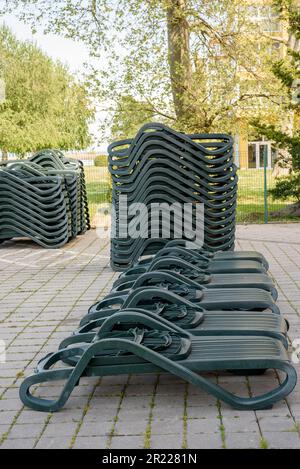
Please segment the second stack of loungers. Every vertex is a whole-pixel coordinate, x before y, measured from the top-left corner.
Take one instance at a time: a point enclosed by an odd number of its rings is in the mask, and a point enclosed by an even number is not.
[[[84,234],[90,227],[84,172],[82,163],[76,160],[66,159],[60,151],[54,150],[45,150],[37,153],[27,160],[8,161],[0,165],[0,209],[1,213],[0,226],[0,242],[14,238],[29,238],[41,246],[48,248],[56,248],[64,246],[69,240],[80,234]]]

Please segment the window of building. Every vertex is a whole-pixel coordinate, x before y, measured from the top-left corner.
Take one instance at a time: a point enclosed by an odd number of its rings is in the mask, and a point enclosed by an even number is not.
[[[258,5],[250,5],[248,8],[249,18],[255,23],[259,23],[265,32],[281,32],[281,23],[277,13],[272,7],[271,5],[267,6]]]
[[[251,169],[255,169],[256,167],[256,144],[254,143],[249,143],[248,148],[248,168]]]
[[[278,153],[276,148],[272,146],[271,142],[265,141],[259,141],[255,142],[249,142],[248,147],[248,169],[260,169],[264,168],[265,162],[266,162],[267,169],[271,169],[274,167],[277,157]]]

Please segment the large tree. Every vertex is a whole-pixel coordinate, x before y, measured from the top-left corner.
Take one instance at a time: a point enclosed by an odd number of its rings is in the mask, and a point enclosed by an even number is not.
[[[90,142],[88,124],[93,114],[85,87],[81,83],[76,83],[71,75],[63,65],[54,62],[32,43],[17,40],[7,27],[3,26],[0,29],[0,77],[5,83],[5,99],[0,105],[0,147],[4,160],[7,156],[7,152],[15,152],[21,155],[27,152],[36,150],[46,147],[52,147],[64,149],[77,148],[83,148]]]
[[[237,131],[240,122],[245,123],[253,115],[275,120],[277,117],[273,111],[274,103],[279,104],[278,84],[274,78],[270,79],[268,64],[270,37],[262,34],[257,24],[249,19],[247,2],[243,0],[118,0],[58,0],[52,3],[50,10],[48,0],[0,0],[3,14],[12,11],[25,21],[30,22],[33,28],[42,25],[46,32],[52,32],[82,41],[90,48],[94,66],[90,72],[90,81],[95,87],[95,93],[105,104],[108,111],[117,108],[123,96],[132,96],[138,101],[144,103],[154,116],[159,116],[174,126],[186,130],[204,131],[217,129]]]

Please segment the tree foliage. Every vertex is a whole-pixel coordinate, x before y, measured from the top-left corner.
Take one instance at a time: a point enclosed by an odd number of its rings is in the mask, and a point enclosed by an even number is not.
[[[145,109],[150,109],[151,114],[182,130],[195,131],[223,130],[235,133],[239,128],[241,121],[246,122],[255,116],[276,122],[279,113],[274,111],[274,103],[280,107],[280,95],[278,81],[271,74],[269,63],[271,41],[267,34],[262,35],[258,25],[249,18],[247,1],[241,0],[118,0],[58,0],[52,3],[50,10],[48,0],[2,0],[2,13],[12,11],[35,28],[38,24],[43,26],[46,32],[62,34],[66,37],[83,41],[89,48],[93,59],[88,81],[93,85],[95,94],[105,105],[105,109],[121,117],[120,102],[130,96],[137,101],[145,104]],[[132,103],[127,102],[130,109]]]
[[[300,172],[294,172],[287,176],[282,176],[278,179],[274,188],[270,191],[274,199],[279,199],[286,200],[292,198],[296,200],[300,205]]]
[[[121,96],[113,116],[111,130],[112,139],[125,139],[129,137],[133,137],[142,125],[154,119],[153,109],[145,102],[138,101],[133,96]]]
[[[32,43],[17,40],[7,27],[3,26],[0,30],[0,77],[5,81],[6,89],[6,99],[0,106],[0,149],[21,154],[47,147],[52,147],[64,149],[77,148],[84,148],[89,142],[88,121],[94,115],[90,106],[86,89],[82,84],[76,83],[66,68],[59,63],[55,63]]]
[[[300,13],[299,2],[292,0],[276,0],[276,5],[280,14],[289,26],[289,39],[287,45],[287,55],[284,59],[277,61],[273,64],[273,72],[276,78],[280,80],[287,99],[284,102],[284,107],[285,113],[289,118],[290,124],[287,129],[283,129],[275,125],[265,125],[259,122],[255,122],[256,128],[261,135],[265,135],[268,139],[276,142],[279,148],[287,151],[280,154],[278,163],[282,166],[288,166],[290,169],[290,175],[278,178],[274,189],[270,190],[271,195],[276,199],[286,199],[289,197],[293,198],[300,202]]]

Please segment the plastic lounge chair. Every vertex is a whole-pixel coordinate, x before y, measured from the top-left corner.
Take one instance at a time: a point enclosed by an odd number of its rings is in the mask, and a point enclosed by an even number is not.
[[[191,263],[177,257],[156,257],[148,264],[140,265],[131,268],[124,272],[123,277],[126,278],[127,276],[149,272],[156,270],[174,270],[189,278],[191,278],[197,281],[197,277],[203,278],[203,273],[212,274],[239,274],[262,273],[266,274],[266,270],[261,263],[254,261],[232,260],[225,261],[221,260],[200,261],[194,264]]]
[[[134,251],[135,257],[133,257],[133,253],[131,251],[131,257],[125,256],[125,260],[122,254],[120,254],[121,250],[119,247],[121,240],[111,240],[111,264],[112,268],[118,271],[122,271],[126,273],[128,269],[134,266],[137,258],[140,256],[152,255],[156,253],[163,247],[165,246],[169,239],[158,238],[160,237],[156,237],[154,238],[149,238],[145,240],[140,240],[140,243],[138,247],[136,247]],[[221,248],[227,250],[231,249],[234,241],[234,236],[230,236],[229,239],[225,238],[224,241],[219,240],[215,248],[218,253]],[[204,248],[207,249],[209,248],[211,252],[215,252],[211,242],[210,245],[204,243]],[[114,254],[118,251],[118,255]]]
[[[202,249],[189,249],[189,243],[184,240],[180,239],[174,239],[165,244],[165,248],[179,247],[186,250],[190,252],[195,252],[207,258],[211,258],[217,260],[250,260],[254,261],[261,262],[268,271],[270,265],[264,255],[259,252],[255,251],[239,251],[221,252],[223,251],[216,252],[212,252]]]
[[[158,286],[161,284],[167,286],[171,284],[185,285],[195,289],[199,288],[199,285],[208,288],[256,288],[265,290],[270,292],[274,300],[276,301],[278,297],[278,293],[270,277],[265,274],[213,274],[209,275],[203,274],[201,281],[199,276],[197,282],[179,274],[177,272],[167,271],[152,271],[148,273],[139,275],[133,275],[125,278],[121,277],[114,284],[111,293],[118,293],[122,294],[141,286]]]
[[[173,325],[167,326],[152,318],[135,312],[131,315],[129,311],[125,314],[121,313],[107,319],[94,337],[92,342],[82,343],[78,336],[79,343],[49,355],[39,362],[36,374],[25,379],[20,388],[20,397],[24,405],[38,411],[55,412],[62,408],[69,398],[74,388],[83,376],[99,376],[127,374],[168,372],[196,386],[235,408],[243,410],[255,410],[271,408],[275,403],[284,398],[294,389],[297,379],[296,371],[291,364],[286,350],[281,341],[270,337],[242,336],[192,336]],[[207,379],[201,373],[210,371],[266,369],[271,368],[285,373],[285,380],[274,389],[256,397],[240,397],[233,394]],[[50,400],[34,396],[29,392],[32,385],[61,380],[65,383],[58,399]],[[123,331],[113,331],[115,324],[138,322],[145,328],[135,328]],[[74,366],[65,366],[59,369],[50,369],[54,365],[65,360],[74,360]]]
[[[257,289],[240,289],[237,296],[237,291],[233,289],[189,290],[182,289],[176,293],[166,289],[167,288],[140,287],[126,295],[115,295],[104,299],[90,307],[87,315],[82,318],[80,324],[84,325],[93,320],[99,319],[115,313],[121,309],[132,308],[140,308],[155,311],[159,311],[165,308],[166,305],[180,303],[184,300],[186,306],[190,308],[199,308],[205,310],[215,311],[222,310],[227,311],[240,310],[242,315],[242,311],[263,311],[269,309],[274,313],[280,315],[280,311],[278,307],[274,302],[269,292]]]
[[[184,149],[188,153],[197,157],[201,154],[201,159],[203,163],[211,166],[214,164],[222,165],[232,156],[234,140],[230,136],[222,134],[198,134],[188,135],[177,132],[163,124],[157,123],[150,123],[144,125],[138,132],[135,138],[115,142],[108,147],[109,158],[109,163],[120,167],[129,165],[131,163],[135,164],[140,157],[139,152],[143,144],[156,138],[160,139],[159,143],[167,141],[173,144],[175,147]],[[215,142],[208,144],[199,143],[202,140],[210,140]],[[128,149],[124,149],[124,145],[128,145]],[[207,147],[216,147],[212,150]],[[118,146],[123,148],[117,151]]]
[[[205,311],[197,307],[188,307],[183,301],[173,305],[168,305],[156,312],[138,308],[134,308],[134,311],[159,320],[163,324],[174,324],[178,327],[187,331],[192,335],[198,336],[209,335],[225,335],[268,336],[281,340],[286,349],[288,349],[288,343],[286,335],[289,327],[287,321],[280,315],[274,314],[270,312],[249,311],[242,313],[239,311]],[[91,321],[82,326],[60,344],[59,348],[64,348],[79,339],[74,339],[75,336],[80,335],[83,342],[91,342],[100,327],[110,315],[99,319]],[[133,308],[119,310],[117,314],[126,313],[133,310]],[[121,329],[130,327],[123,324],[115,327]],[[138,320],[134,326],[140,327]]]
[[[136,263],[135,266],[148,266],[152,264],[156,259],[166,257],[174,257],[181,258],[193,264],[201,263],[205,262],[208,263],[211,261],[215,261],[216,264],[220,262],[224,263],[225,262],[229,263],[233,261],[238,263],[247,261],[256,262],[262,264],[265,269],[268,270],[268,264],[264,257],[260,254],[255,252],[225,253],[219,253],[219,255],[208,255],[204,252],[199,252],[196,250],[188,249],[181,247],[173,246],[169,246],[167,245],[159,251],[158,251],[156,255],[151,258],[144,259]],[[221,255],[225,254],[225,256]]]

